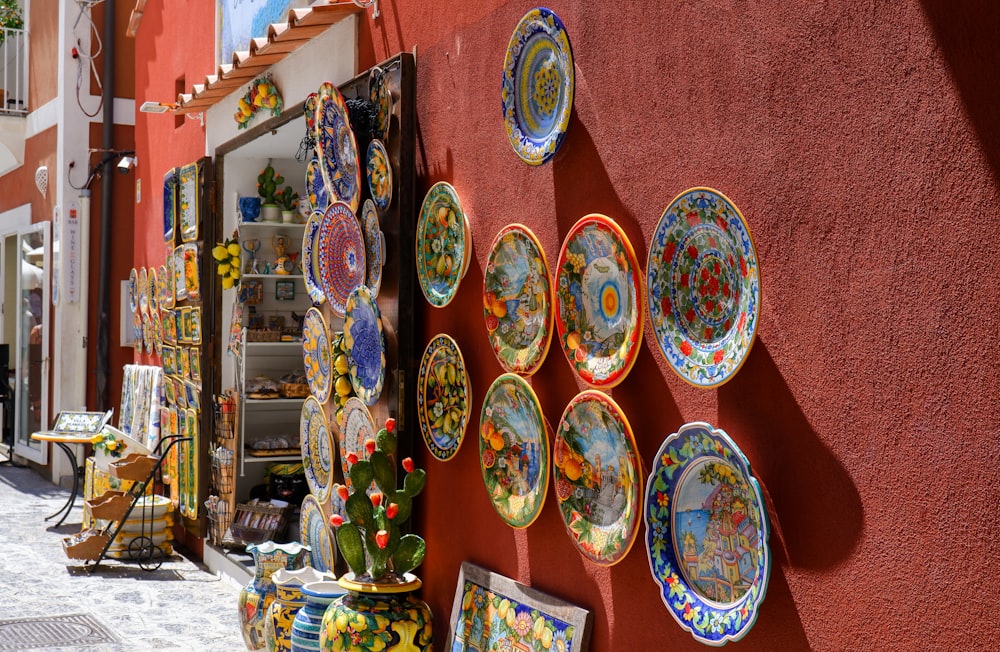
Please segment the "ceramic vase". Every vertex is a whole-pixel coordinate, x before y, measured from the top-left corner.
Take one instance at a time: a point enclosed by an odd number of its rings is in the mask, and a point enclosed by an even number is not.
[[[297,213],[292,210],[282,210],[281,215],[281,221],[284,223],[295,223],[297,220]]]
[[[260,218],[261,204],[261,197],[245,196],[238,198],[238,206],[242,222],[255,222]]]
[[[323,617],[329,606],[333,601],[345,594],[346,590],[334,581],[322,581],[309,583],[303,586],[301,590],[306,600],[305,604],[298,612],[293,622],[291,632],[291,652],[315,652],[321,649],[320,644],[320,636]]]
[[[296,570],[303,567],[305,560],[308,556],[310,548],[299,543],[277,544],[272,541],[268,541],[261,544],[249,544],[246,550],[253,555],[255,566],[255,575],[242,590],[239,597],[238,610],[241,630],[247,650],[259,650],[265,648],[264,624],[268,609],[275,596],[275,586],[272,579],[273,574],[280,569]]]
[[[354,582],[350,573],[338,582],[348,590],[344,595],[332,602],[323,617],[320,635],[320,651],[392,651],[403,652],[432,650],[432,613],[427,604],[412,594],[421,584],[420,580],[408,573],[403,584],[374,585]]]
[[[292,624],[300,608],[304,606],[306,600],[301,588],[306,584],[321,581],[335,581],[335,576],[329,573],[321,572],[309,566],[296,570],[278,569],[271,578],[275,586],[275,598],[269,607],[265,621],[265,636],[266,646],[269,652],[287,652],[291,650],[291,632]]]
[[[260,211],[261,220],[265,222],[281,222],[281,208],[276,204],[262,204]]]

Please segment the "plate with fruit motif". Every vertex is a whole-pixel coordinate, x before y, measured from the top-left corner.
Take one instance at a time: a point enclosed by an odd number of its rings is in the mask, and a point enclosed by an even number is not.
[[[347,109],[344,99],[338,89],[331,82],[325,82],[319,87],[316,114],[316,146],[322,174],[331,202],[340,201],[349,205],[352,213],[356,212],[360,204],[360,168],[358,148],[355,136],[351,128]]]
[[[596,390],[585,390],[572,399],[563,414],[556,431],[553,449],[553,478],[559,510],[570,537],[584,557],[596,564],[606,566],[617,564],[627,555],[635,540],[639,529],[642,473],[641,463],[631,427],[618,405],[608,395]]]
[[[454,298],[459,284],[467,270],[472,248],[471,230],[455,189],[448,182],[438,182],[431,187],[424,199],[418,219],[416,230],[416,261],[418,281],[427,300],[433,307],[444,307]]]
[[[303,402],[300,418],[300,443],[304,472],[310,491],[322,504],[329,498],[333,482],[333,468],[335,452],[333,448],[333,442],[326,416],[320,403],[315,397],[310,395]]]
[[[333,571],[336,561],[336,556],[334,540],[320,502],[315,495],[309,494],[304,498],[300,508],[300,538],[303,544],[310,546],[309,559],[312,567],[321,572]]]
[[[343,347],[347,356],[350,378],[355,394],[369,406],[373,405],[381,395],[385,379],[386,353],[382,322],[379,309],[375,299],[367,286],[361,285],[349,295],[346,305],[343,338]]]
[[[756,251],[747,225],[738,208],[723,193],[707,188],[692,188],[678,195],[666,208],[654,233],[649,249],[647,269],[648,309],[657,344],[671,367],[683,380],[697,387],[714,387],[725,383],[735,375],[746,359],[755,339],[760,303],[760,281]]]
[[[139,269],[137,280],[137,301],[140,312],[144,314],[148,314],[149,308],[148,283],[148,275],[147,268],[143,267]]]
[[[497,378],[487,391],[484,398],[480,420],[480,465],[487,492],[498,515],[507,523],[516,528],[526,528],[537,518],[543,506],[550,477],[548,427],[536,394],[524,379],[516,374],[506,373]]]
[[[393,190],[392,177],[392,169],[388,154],[382,142],[376,139],[370,142],[367,153],[367,164],[366,175],[371,197],[380,214],[385,214],[390,204]]]
[[[342,415],[339,438],[341,461],[345,484],[351,487],[350,468],[359,460],[368,459],[370,452],[366,447],[366,442],[371,441],[372,451],[376,432],[374,422],[369,410],[363,401],[353,396],[346,400]]]
[[[311,393],[320,404],[325,404],[330,396],[332,384],[332,356],[326,322],[321,312],[314,307],[310,307],[307,311],[303,321],[303,359],[307,381]]]
[[[321,287],[334,313],[339,316],[344,315],[347,298],[350,293],[365,282],[367,264],[364,238],[360,225],[351,208],[347,204],[338,201],[331,204],[326,211],[319,228],[318,245],[313,252],[313,257],[318,259]]]
[[[319,305],[326,301],[326,296],[322,288],[322,282],[319,255],[318,257],[320,228],[324,218],[324,213],[318,210],[312,212],[306,223],[303,234],[302,253],[302,266],[307,293],[314,304]]]
[[[449,335],[442,333],[434,337],[425,348],[419,367],[417,379],[417,414],[422,436],[431,454],[439,460],[446,461],[454,457],[462,443],[468,423],[469,407],[472,399],[469,381],[462,354],[457,344]]]
[[[167,264],[159,266],[157,274],[157,279],[159,298],[159,302],[161,310],[170,309],[174,308],[174,301],[172,280],[168,268]]]

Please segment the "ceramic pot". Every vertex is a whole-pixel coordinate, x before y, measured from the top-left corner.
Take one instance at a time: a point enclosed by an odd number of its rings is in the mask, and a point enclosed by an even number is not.
[[[309,583],[303,586],[301,590],[306,600],[305,604],[298,612],[293,622],[291,632],[291,652],[315,652],[320,650],[320,636],[322,623],[325,612],[332,602],[345,594],[346,590],[334,581],[321,581]]]
[[[281,215],[281,221],[284,223],[295,223],[297,220],[297,212],[290,210],[282,210]]]
[[[238,207],[241,218],[243,222],[255,222],[259,219],[261,210],[261,200],[259,197],[245,196],[238,199]]]
[[[260,209],[260,213],[262,221],[269,222],[281,222],[281,207],[275,204],[263,204]]]
[[[320,635],[320,650],[325,651],[432,651],[432,613],[427,604],[410,593],[421,586],[421,580],[410,574],[405,574],[403,583],[379,585],[354,582],[350,573],[338,582],[349,591],[332,602],[324,615]]]
[[[335,581],[335,575],[318,571],[309,566],[296,570],[279,569],[272,576],[276,591],[274,600],[269,607],[265,621],[265,636],[266,646],[269,652],[287,652],[291,651],[291,628],[296,615],[305,604],[306,600],[301,588],[306,584],[321,581]]]
[[[255,576],[242,590],[239,597],[238,610],[241,630],[247,650],[263,650],[266,644],[264,634],[264,624],[268,609],[275,596],[275,586],[272,579],[273,574],[281,569],[293,570],[302,568],[310,550],[309,546],[304,546],[297,542],[280,545],[270,541],[260,544],[249,544],[246,549],[253,555],[255,566]]]

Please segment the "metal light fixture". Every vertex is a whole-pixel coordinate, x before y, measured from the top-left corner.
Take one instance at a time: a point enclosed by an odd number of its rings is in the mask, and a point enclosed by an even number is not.
[[[117,164],[117,168],[120,173],[126,174],[136,166],[137,158],[134,154],[124,154]]]
[[[164,102],[146,101],[141,104],[139,108],[140,112],[149,113],[156,113],[160,114],[168,112],[175,112],[182,107],[177,102]],[[199,112],[197,113],[185,113],[186,117],[190,119],[195,119],[199,121],[202,126],[204,126],[204,113]]]

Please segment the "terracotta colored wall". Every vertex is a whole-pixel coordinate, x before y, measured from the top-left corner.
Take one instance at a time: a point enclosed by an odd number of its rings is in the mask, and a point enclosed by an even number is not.
[[[478,417],[483,394],[501,369],[489,350],[481,314],[482,270],[493,235],[507,222],[524,222],[537,233],[552,265],[570,225],[588,212],[604,212],[620,222],[644,263],[651,234],[667,202],[687,187],[709,185],[727,194],[742,209],[756,242],[764,288],[758,339],[742,371],[720,390],[687,387],[666,365],[648,329],[639,361],[625,382],[610,393],[631,419],[646,470],[661,441],[685,421],[706,420],[727,430],[749,457],[771,501],[773,572],[758,623],[739,646],[745,650],[991,648],[1000,645],[995,606],[1000,593],[987,571],[999,558],[996,487],[1000,484],[997,330],[1000,325],[1000,268],[997,264],[1000,64],[994,39],[1000,8],[988,0],[951,5],[943,2],[576,3],[558,0],[550,5],[568,25],[576,62],[576,103],[568,137],[556,160],[537,169],[521,164],[510,148],[500,119],[499,80],[506,43],[526,3],[381,2],[382,17],[362,29],[363,66],[418,45],[418,172],[421,191],[440,179],[455,184],[471,217],[475,260],[453,303],[444,309],[425,308],[422,341],[443,330],[455,336],[471,369],[473,426],[455,460],[439,464],[420,448],[429,478],[417,525],[430,550],[420,573],[443,637],[461,560],[470,560],[593,610],[593,650],[704,649],[678,627],[661,603],[640,540],[620,565],[601,569],[583,560],[567,537],[551,492],[539,520],[524,532],[510,529],[497,518],[484,491],[477,458]],[[579,387],[559,349],[554,347],[532,383],[553,426]]]
[[[55,148],[57,136],[57,128],[53,127],[25,140],[24,163],[4,176],[4,190],[0,195],[0,213],[27,203],[31,203],[32,222],[51,221],[52,209],[55,203],[55,195],[51,190],[58,174],[56,167]],[[36,169],[42,165],[47,165],[49,172],[49,191],[44,198],[38,191],[34,179]]]
[[[55,98],[58,93],[58,67],[56,61],[59,46],[58,25],[59,12],[52,6],[45,3],[32,3],[28,23],[30,31],[28,37],[31,58],[35,61],[51,62],[51,65],[35,65],[30,68],[28,82],[28,108],[33,110]]]

